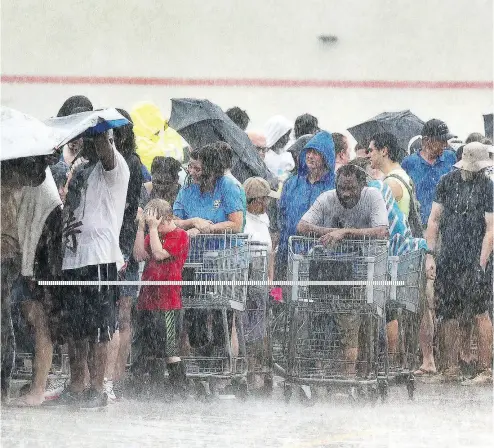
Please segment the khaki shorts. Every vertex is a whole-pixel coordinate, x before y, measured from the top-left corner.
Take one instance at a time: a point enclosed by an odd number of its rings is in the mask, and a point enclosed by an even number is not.
[[[343,349],[352,348],[358,348],[358,337],[359,329],[361,321],[361,316],[356,313],[348,313],[346,314],[339,314],[335,315],[335,319],[339,332],[341,336],[341,345]]]

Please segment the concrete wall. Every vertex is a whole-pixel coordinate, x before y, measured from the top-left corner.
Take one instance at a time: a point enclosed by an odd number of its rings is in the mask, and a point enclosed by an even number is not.
[[[43,118],[55,114],[66,97],[79,93],[88,95],[97,106],[115,106],[129,108],[139,100],[153,100],[169,113],[171,97],[196,97],[207,98],[225,108],[239,104],[251,115],[253,128],[261,126],[272,115],[281,113],[292,119],[303,112],[310,112],[319,117],[322,125],[332,131],[344,129],[385,110],[410,109],[425,120],[434,117],[445,119],[453,131],[464,137],[469,131],[483,131],[482,114],[492,111],[492,90],[484,83],[493,79],[492,1],[486,0],[307,0],[303,1],[245,0],[116,1],[76,0],[14,0],[2,2],[2,76],[2,103]],[[182,86],[173,81],[167,85],[145,85],[69,84],[44,84],[36,77],[28,83],[11,83],[10,75],[57,76],[90,76],[95,82],[101,76],[180,78]],[[344,88],[303,86],[297,88],[263,87],[260,80],[439,81],[433,88],[376,88],[348,86]],[[208,86],[190,85],[190,79],[207,79],[253,78],[253,85]],[[320,34],[337,35],[338,43],[326,46],[317,39]],[[448,88],[441,81],[466,81],[461,88]]]

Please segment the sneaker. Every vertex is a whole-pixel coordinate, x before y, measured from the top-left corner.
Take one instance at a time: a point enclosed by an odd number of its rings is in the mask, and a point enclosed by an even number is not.
[[[88,389],[85,394],[84,400],[81,401],[79,408],[82,410],[98,410],[103,409],[107,406],[108,402],[108,395],[104,392],[99,392],[93,389]]]
[[[466,380],[461,383],[462,386],[488,385],[492,385],[492,371],[491,369],[487,369],[483,371],[482,371],[472,378]]]
[[[73,392],[69,389],[65,388],[61,394],[57,398],[51,399],[53,400],[44,401],[42,405],[44,407],[57,407],[74,406],[78,406],[84,399],[84,392]]]
[[[63,378],[59,378],[55,377],[56,378],[48,378],[47,383],[46,389],[44,395],[44,401],[50,401],[59,398],[64,391],[67,385],[67,380]]]
[[[109,403],[113,403],[116,402],[117,398],[114,392],[114,387],[113,382],[114,381],[105,379],[104,382],[103,387],[104,393],[106,393],[108,400]]]

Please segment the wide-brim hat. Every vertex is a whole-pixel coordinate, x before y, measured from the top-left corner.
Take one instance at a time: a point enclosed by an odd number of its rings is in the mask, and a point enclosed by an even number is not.
[[[463,147],[462,159],[454,165],[457,168],[467,171],[476,172],[494,165],[494,161],[490,157],[490,146],[477,142],[472,142]]]

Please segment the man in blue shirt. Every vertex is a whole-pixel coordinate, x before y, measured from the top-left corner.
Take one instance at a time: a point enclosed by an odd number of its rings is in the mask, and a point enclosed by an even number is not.
[[[276,258],[276,278],[280,280],[286,280],[286,268],[288,260],[288,237],[298,234],[296,228],[301,218],[309,209],[321,193],[335,188],[335,147],[332,135],[325,131],[318,133],[309,141],[301,152],[299,158],[298,174],[289,178],[284,185],[279,203],[279,214],[280,238]]]
[[[436,187],[442,175],[449,173],[456,162],[456,156],[454,152],[446,149],[448,145],[448,140],[455,136],[450,133],[446,123],[437,119],[432,119],[425,123],[422,132],[422,149],[418,152],[406,157],[402,163],[402,167],[407,173],[415,184],[417,200],[419,201],[422,224],[426,227],[435,193]]]

